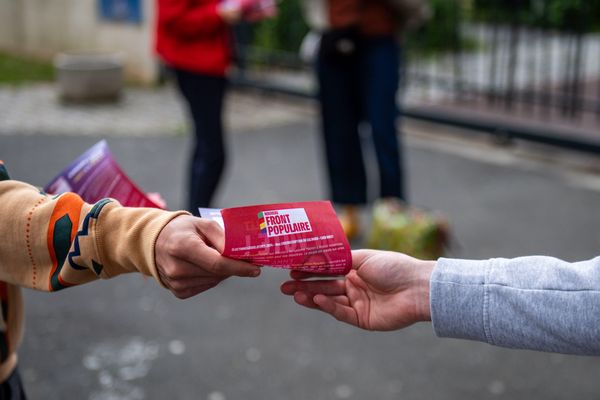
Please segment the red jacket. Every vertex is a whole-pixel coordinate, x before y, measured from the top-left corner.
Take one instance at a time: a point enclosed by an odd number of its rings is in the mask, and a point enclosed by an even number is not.
[[[217,14],[217,6],[220,0],[157,0],[156,51],[167,65],[178,68],[209,75],[224,76],[231,59],[230,31],[228,24]]]

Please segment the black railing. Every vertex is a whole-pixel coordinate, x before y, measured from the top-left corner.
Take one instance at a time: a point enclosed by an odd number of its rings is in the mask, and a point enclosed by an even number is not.
[[[600,25],[585,7],[568,10],[560,21],[550,14],[547,1],[505,0],[490,1],[479,9],[471,11],[468,19],[458,6],[442,23],[435,20],[418,32],[413,33],[406,42],[404,77],[400,101],[405,116],[464,127],[504,136],[536,141],[600,154],[600,32],[592,32]],[[295,95],[312,96],[316,92],[309,66],[301,62],[296,54],[256,49],[243,41],[239,44],[245,65],[234,78],[234,82]],[[445,30],[445,42],[432,40],[438,27]]]

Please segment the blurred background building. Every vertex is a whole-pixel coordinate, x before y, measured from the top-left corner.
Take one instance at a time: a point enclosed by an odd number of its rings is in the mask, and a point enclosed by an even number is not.
[[[600,150],[600,3],[577,0],[431,0],[432,16],[427,24],[403,38],[405,49],[404,89],[400,93],[404,115],[437,122],[452,124],[498,134],[504,138],[525,138],[595,152]],[[153,52],[153,30],[155,2],[151,0],[0,0],[0,51],[48,60],[61,51],[104,51],[119,52],[125,55],[125,74],[129,81],[148,83],[156,82],[161,72]],[[279,3],[279,17],[252,25],[241,25],[236,30],[238,69],[233,75],[234,83],[305,96],[313,96],[315,87],[310,68],[299,58],[298,51],[308,29],[302,17],[302,0],[287,0]]]
[[[128,79],[135,82],[150,83],[155,81],[158,70],[153,51],[153,22],[154,0],[61,0],[57,1],[31,0],[0,0],[0,50],[14,54],[32,57],[42,60],[51,60],[57,53],[66,51],[87,52],[120,52],[126,56],[125,72]]]

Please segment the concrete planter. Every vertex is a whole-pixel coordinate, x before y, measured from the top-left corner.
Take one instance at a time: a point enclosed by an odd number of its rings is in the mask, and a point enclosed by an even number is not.
[[[115,101],[119,98],[123,83],[123,57],[117,53],[61,53],[56,56],[54,63],[56,72],[57,86],[60,99],[67,102],[92,102]]]

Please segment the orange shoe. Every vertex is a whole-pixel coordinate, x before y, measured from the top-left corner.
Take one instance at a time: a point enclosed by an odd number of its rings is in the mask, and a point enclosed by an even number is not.
[[[357,206],[347,205],[342,207],[338,217],[343,229],[346,236],[348,240],[352,240],[358,236],[361,230],[360,225],[360,219],[359,210]]]

